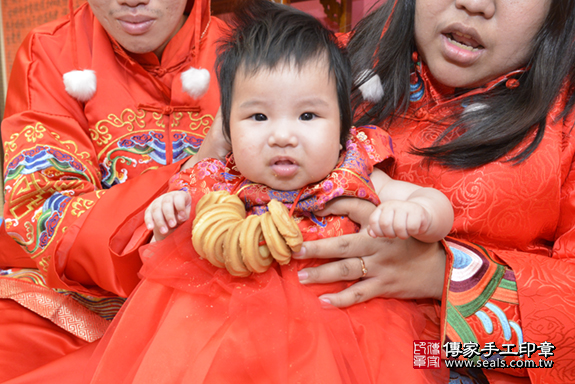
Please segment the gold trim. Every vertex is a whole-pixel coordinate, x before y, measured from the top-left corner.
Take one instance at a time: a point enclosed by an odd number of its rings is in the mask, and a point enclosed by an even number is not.
[[[70,297],[56,292],[50,289],[34,284],[28,282],[6,277],[0,277],[0,298],[13,300],[33,312],[49,320],[61,328],[82,339],[89,342],[95,341],[101,338],[108,327],[111,323],[83,306]]]
[[[336,171],[341,171],[349,173],[357,177],[368,189],[374,193],[376,193],[375,191],[370,184],[365,182],[364,178],[352,171],[344,168],[337,168],[333,170]]]
[[[120,117],[110,113],[107,120],[102,120],[96,123],[95,127],[89,129],[91,139],[96,142],[97,145],[109,145],[110,141],[114,142],[108,128],[105,123],[117,128],[126,127],[127,131],[131,132],[137,129],[133,126],[136,125],[140,128],[145,128],[146,124],[145,120],[146,112],[145,110],[137,110],[139,114],[128,108],[121,112]]]

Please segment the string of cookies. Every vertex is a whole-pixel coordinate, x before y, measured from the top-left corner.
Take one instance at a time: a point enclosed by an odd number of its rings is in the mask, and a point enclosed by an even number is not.
[[[265,272],[274,260],[283,265],[289,263],[292,252],[300,251],[303,240],[301,232],[285,205],[275,199],[268,203],[268,212],[262,215],[252,215],[247,217],[244,205],[240,198],[225,191],[216,191],[202,196],[196,207],[196,216],[193,222],[192,237],[193,246],[200,256],[219,268],[226,268],[233,276],[244,277],[254,272],[259,273]]]

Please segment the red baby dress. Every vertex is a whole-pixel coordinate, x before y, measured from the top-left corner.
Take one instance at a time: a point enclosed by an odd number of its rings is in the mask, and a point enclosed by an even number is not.
[[[419,339],[427,321],[414,302],[379,298],[342,309],[320,302],[317,297],[323,293],[341,291],[353,282],[343,282],[321,285],[301,285],[296,273],[303,268],[323,264],[323,260],[293,260],[287,265],[273,264],[266,272],[242,278],[230,275],[227,270],[215,267],[195,253],[191,241],[191,218],[165,240],[145,246],[141,251],[144,264],[141,273],[143,280],[129,299],[100,343],[93,362],[93,383],[324,383],[328,384],[347,383],[430,383],[439,376],[435,370],[413,369],[413,340]],[[385,132],[375,127],[354,128],[336,167],[324,180],[304,188],[293,214],[306,241],[356,232],[359,227],[346,217],[317,217],[312,213],[323,208],[326,202],[341,196],[361,197],[377,204],[379,200],[369,179],[374,166],[381,166],[392,159],[391,141]],[[248,181],[238,173],[231,155],[226,165],[214,159],[206,160],[179,174],[172,183],[172,188],[189,190],[195,204],[207,191],[224,189],[237,194],[244,201],[248,214],[262,214],[271,198],[281,200],[289,209],[300,191],[280,191]]]

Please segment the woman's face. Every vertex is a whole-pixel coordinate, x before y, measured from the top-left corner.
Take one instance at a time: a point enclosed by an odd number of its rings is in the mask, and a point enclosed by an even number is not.
[[[415,38],[418,51],[434,77],[443,84],[454,87],[470,88],[479,86],[528,63],[531,53],[533,40],[543,23],[549,11],[551,0],[416,0],[415,25]]]

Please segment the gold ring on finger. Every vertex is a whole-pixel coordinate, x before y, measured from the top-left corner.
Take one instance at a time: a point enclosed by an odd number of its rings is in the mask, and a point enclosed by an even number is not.
[[[362,257],[358,257],[361,263],[361,269],[362,273],[361,278],[363,278],[367,276],[368,271],[366,267],[365,263]]]

